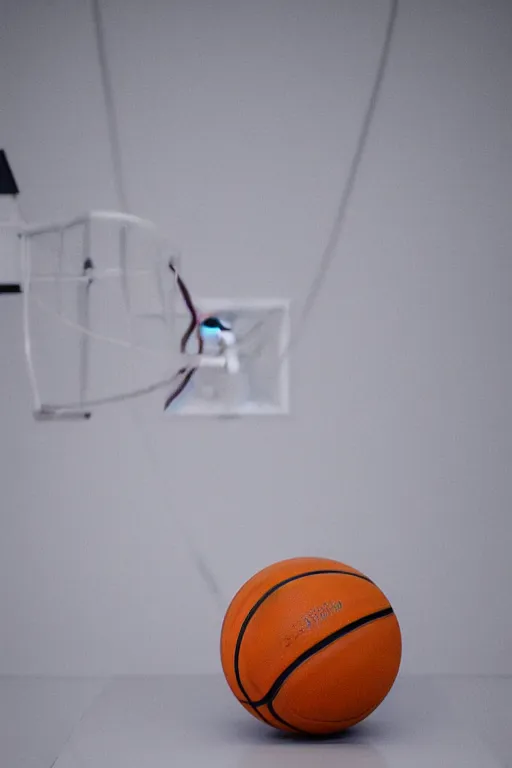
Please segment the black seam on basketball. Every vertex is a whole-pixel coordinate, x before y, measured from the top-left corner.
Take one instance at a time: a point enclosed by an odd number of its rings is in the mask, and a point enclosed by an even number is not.
[[[290,577],[276,584],[261,596],[248,613],[241,626],[235,647],[234,658],[234,670],[237,683],[246,701],[244,702],[256,711],[256,707],[250,698],[242,683],[239,668],[239,660],[241,644],[249,623],[256,612],[269,596],[285,585],[296,580],[310,576],[332,574],[346,575],[362,579],[370,583],[373,583],[370,579],[362,574],[332,569],[323,569],[297,574]],[[258,716],[268,722],[261,713],[257,712]]]
[[[269,721],[259,709],[251,705],[250,701],[246,701],[239,699],[238,700],[239,702],[245,704],[249,705],[254,712],[257,717],[269,725],[272,725]]]
[[[273,700],[288,677],[301,665],[318,652],[340,639],[362,627],[393,614],[393,608],[390,606],[386,608],[360,618],[335,631],[316,643],[297,657],[278,677],[272,685],[266,695],[261,700],[245,702],[254,707],[258,707],[273,701]]]
[[[311,735],[310,733],[295,726],[283,719],[276,711],[271,700],[267,705],[268,709],[270,713],[277,721],[281,723],[287,727],[300,734]]]
[[[310,735],[309,732],[304,731],[293,725],[287,722],[279,715],[278,715],[273,706],[273,702],[272,701],[267,704],[267,707],[271,715],[277,720],[295,731],[299,733],[304,734]],[[267,724],[272,725],[272,723],[267,719],[264,716],[256,706],[252,706],[251,701],[243,699],[237,697],[237,701],[242,704],[251,706],[257,716],[264,720]]]
[[[326,734],[303,730],[283,719],[277,712],[272,701],[266,706],[274,718],[283,724],[301,734],[314,738],[322,738],[331,736],[332,732]],[[352,722],[355,718],[351,717],[338,721],[326,721],[312,720],[308,718],[308,722],[316,723],[320,722],[324,723],[326,722],[330,724],[332,723],[336,725],[336,732],[340,732],[347,729],[347,726],[342,723]],[[364,719],[376,709],[376,705],[373,705],[356,716],[357,723]]]

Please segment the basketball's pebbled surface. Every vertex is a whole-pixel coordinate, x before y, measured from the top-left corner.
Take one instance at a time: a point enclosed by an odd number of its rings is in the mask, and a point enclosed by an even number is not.
[[[224,673],[231,690],[243,706],[256,717],[274,727],[293,732],[319,735],[339,732],[363,720],[381,703],[391,688],[398,673],[401,656],[401,635],[399,625],[388,599],[370,579],[352,567],[330,559],[302,557],[278,562],[255,574],[235,595],[226,613],[221,632],[221,657]]]

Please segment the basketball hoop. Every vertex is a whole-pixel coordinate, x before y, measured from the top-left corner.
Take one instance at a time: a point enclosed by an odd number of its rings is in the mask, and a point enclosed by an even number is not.
[[[172,389],[166,400],[166,407],[181,393],[199,367],[212,367],[233,371],[236,367],[236,341],[234,335],[228,345],[224,336],[219,337],[218,344],[205,350],[199,328],[200,320],[189,292],[179,273],[179,258],[152,222],[129,214],[107,211],[93,211],[64,222],[54,222],[24,228],[20,233],[22,260],[24,347],[32,394],[34,415],[39,420],[89,418],[93,408],[144,396],[159,390]],[[41,379],[50,362],[47,358],[38,362],[37,343],[51,344],[52,333],[57,345],[59,338],[67,349],[76,342],[78,369],[75,377],[70,373],[74,391],[50,399]],[[101,344],[123,352],[127,369],[137,369],[136,360],[145,360],[135,373],[136,383],[129,387],[102,389],[95,395],[91,379],[91,354]],[[146,345],[137,340],[138,327],[148,321],[157,331],[159,343]],[[177,302],[182,299],[188,312],[189,322],[178,343],[176,327]],[[113,333],[101,328],[105,308],[117,315],[118,333]],[[198,341],[195,353],[188,350],[193,336]],[[153,367],[147,365],[150,358],[154,361]],[[140,372],[145,367],[148,375]]]

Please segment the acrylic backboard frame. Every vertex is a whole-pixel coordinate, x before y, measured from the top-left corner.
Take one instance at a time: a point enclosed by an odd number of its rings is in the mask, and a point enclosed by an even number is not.
[[[207,298],[196,300],[201,316],[218,317],[230,326],[236,339],[239,369],[236,373],[227,376],[225,370],[209,366],[199,368],[181,400],[171,412],[181,416],[275,416],[288,414],[290,405],[288,350],[290,342],[290,300],[279,298]],[[186,320],[182,312],[178,311],[176,320],[178,330],[182,329]],[[210,352],[206,343],[205,353]]]

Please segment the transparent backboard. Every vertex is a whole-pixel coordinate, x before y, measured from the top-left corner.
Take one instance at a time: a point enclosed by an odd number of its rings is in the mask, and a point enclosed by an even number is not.
[[[229,325],[235,337],[239,367],[236,373],[226,374],[226,369],[209,366],[200,366],[172,412],[184,416],[198,415],[227,416],[275,415],[286,414],[289,409],[289,390],[287,353],[290,335],[289,328],[289,301],[281,299],[250,299],[199,299],[198,304],[203,316],[217,317]],[[186,318],[178,310],[176,321],[179,331],[185,326]],[[214,353],[215,340],[210,348],[206,337],[204,351],[206,355]]]

